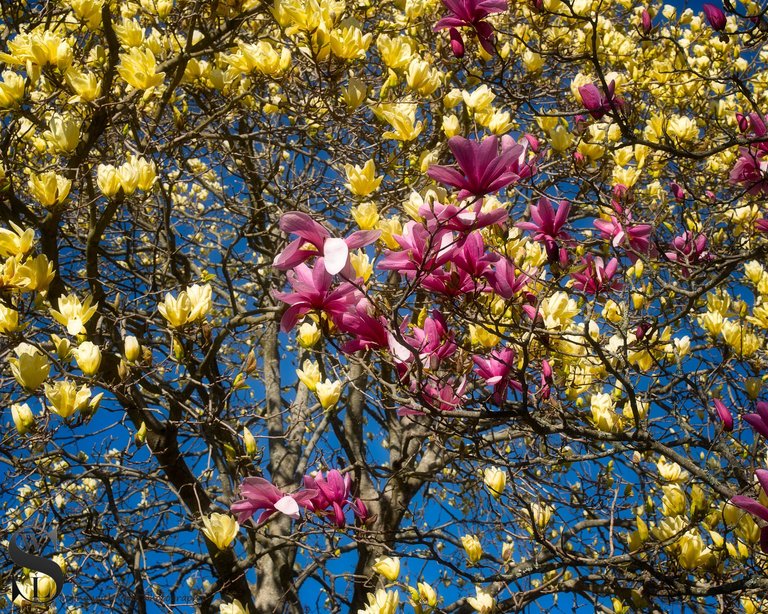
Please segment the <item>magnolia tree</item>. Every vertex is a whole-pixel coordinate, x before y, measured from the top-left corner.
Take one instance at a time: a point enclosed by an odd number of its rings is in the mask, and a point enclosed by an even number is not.
[[[764,612],[768,542],[768,392],[768,270],[768,99],[764,10],[751,0],[692,11],[620,0],[349,0],[59,0],[3,3],[0,96],[0,329],[4,546],[23,529],[52,539],[27,553],[58,562],[64,583],[3,553],[6,611],[267,613],[336,612],[689,611]]]

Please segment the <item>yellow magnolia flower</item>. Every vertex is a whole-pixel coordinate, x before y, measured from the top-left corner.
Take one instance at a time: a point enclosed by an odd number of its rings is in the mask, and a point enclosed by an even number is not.
[[[679,549],[678,561],[683,568],[689,571],[708,564],[712,557],[710,549],[706,547],[698,531],[694,529],[687,532],[678,540],[677,545]]]
[[[95,74],[87,72],[82,72],[71,67],[65,74],[66,83],[73,89],[75,93],[68,101],[71,105],[80,102],[92,102],[100,96],[101,92],[101,86],[98,79]]]
[[[298,327],[297,334],[297,340],[300,346],[304,348],[310,348],[318,343],[322,335],[320,330],[316,323],[312,322],[305,322]]]
[[[485,469],[484,474],[484,483],[489,489],[493,498],[499,498],[506,486],[507,476],[505,471],[496,467],[490,467]]]
[[[399,603],[399,593],[395,591],[386,591],[383,589],[378,589],[375,594],[369,593],[367,595],[368,603],[364,609],[358,610],[358,614],[396,614]]]
[[[399,558],[393,557],[378,557],[372,567],[375,572],[381,575],[391,582],[395,582],[399,576],[400,570],[400,562]]]
[[[0,109],[6,109],[13,108],[19,105],[24,96],[25,82],[25,78],[11,70],[7,70],[2,72],[2,80],[0,83]]]
[[[327,410],[334,407],[338,401],[340,397],[342,386],[341,382],[337,380],[332,382],[331,380],[327,379],[323,382],[318,382],[315,387],[315,394],[320,402],[323,409]]]
[[[379,238],[389,249],[397,249],[401,246],[394,237],[396,235],[402,235],[403,230],[401,222],[397,216],[392,216],[394,217],[381,219],[379,220],[378,227],[382,232]]]
[[[158,309],[161,314],[171,326],[179,328],[184,326],[187,322],[192,308],[191,300],[186,291],[182,291],[176,299],[172,294],[168,293],[165,296],[164,302],[158,305]]]
[[[142,355],[141,346],[136,337],[131,335],[125,337],[124,342],[124,353],[125,357],[128,362],[135,362]]]
[[[31,175],[28,184],[31,195],[41,204],[46,207],[52,207],[62,203],[69,194],[72,181],[52,171]]]
[[[12,418],[16,429],[19,434],[23,435],[33,430],[35,424],[35,420],[32,412],[28,404],[24,403],[25,404],[13,404],[11,407]]]
[[[84,325],[90,320],[95,313],[98,305],[91,305],[92,299],[92,295],[88,294],[82,304],[75,294],[70,295],[59,297],[58,304],[59,310],[51,308],[50,312],[52,316],[57,322],[66,327],[69,334],[73,336],[80,334],[84,334],[86,330]]]
[[[429,63],[418,58],[413,58],[409,64],[406,73],[406,82],[411,89],[423,96],[428,96],[435,92],[441,83],[441,76],[439,71],[432,69]]]
[[[109,198],[117,194],[121,188],[121,183],[117,169],[112,165],[99,164],[97,168],[97,184],[102,193]]]
[[[45,291],[54,277],[53,263],[50,262],[45,255],[41,254],[36,257],[27,259],[25,263],[17,269],[17,274],[25,289],[31,291]]]
[[[344,186],[357,196],[367,196],[379,188],[384,176],[375,177],[376,172],[374,160],[370,159],[362,167],[355,165],[347,164],[344,166],[347,178],[347,182]]]
[[[44,387],[46,397],[51,405],[51,411],[56,414],[65,419],[71,417],[76,411],[84,409],[87,406],[91,396],[91,389],[84,385],[78,389],[74,382],[67,380],[55,382],[52,386],[47,384]]]
[[[7,335],[21,330],[24,327],[19,325],[19,315],[17,311],[0,303],[0,334],[4,334]]]
[[[482,558],[483,554],[482,546],[478,538],[474,535],[464,535],[461,539],[462,545],[471,564],[475,564]]]
[[[367,254],[361,250],[357,250],[350,254],[350,261],[357,277],[361,278],[365,284],[369,279],[373,272],[373,264]]]
[[[256,70],[267,76],[275,76],[285,71],[291,64],[291,51],[286,47],[279,53],[269,41],[261,40],[254,44],[238,42],[238,52],[222,58],[229,64],[241,72],[250,73]]]
[[[465,90],[461,92],[462,98],[465,104],[468,109],[477,113],[487,110],[489,108],[496,96],[493,92],[487,85],[483,84],[470,93]]]
[[[452,114],[448,114],[443,117],[442,128],[444,133],[446,137],[450,138],[461,133],[461,124],[459,119],[456,115]]]
[[[30,228],[25,230],[10,221],[11,230],[0,227],[0,257],[17,256],[25,256],[31,249],[34,242],[34,230]]]
[[[210,284],[201,285],[195,284],[185,289],[190,301],[191,309],[187,321],[191,322],[203,319],[211,311],[212,305],[212,288]]]
[[[116,171],[123,191],[126,195],[130,195],[134,193],[138,187],[139,175],[138,170],[131,160],[129,159],[120,166]]]
[[[429,607],[434,608],[437,604],[437,594],[433,587],[429,584],[422,582],[417,583],[418,592],[418,596],[420,601],[427,604]]]
[[[352,76],[348,81],[348,85],[342,89],[342,98],[346,105],[352,110],[357,109],[365,100],[367,96],[367,85],[361,80]]]
[[[575,300],[571,299],[564,291],[560,291],[543,300],[540,309],[545,325],[549,329],[564,329],[568,327],[573,319],[579,312],[578,307]]]
[[[665,457],[661,456],[656,465],[661,477],[670,482],[685,482],[688,480],[689,476],[688,472],[682,469],[680,465],[672,461],[668,461]]]
[[[241,602],[237,599],[230,603],[222,603],[219,607],[219,614],[248,614],[248,612]]]
[[[202,520],[204,525],[203,532],[207,538],[215,544],[219,550],[224,550],[228,548],[239,531],[239,524],[230,514],[213,513],[208,516],[203,516]]]
[[[35,347],[26,343],[21,343],[14,350],[17,358],[9,358],[12,373],[17,382],[26,389],[30,391],[36,390],[48,377],[50,370],[50,365],[46,356]]]
[[[73,151],[79,143],[81,122],[70,116],[65,116],[55,113],[49,121],[49,134],[55,151],[62,153],[67,153]]]
[[[548,524],[554,511],[552,507],[546,504],[541,504],[535,502],[530,505],[530,511],[527,510],[529,517],[535,527],[539,530],[543,530]],[[529,526],[527,530],[529,534],[533,534],[533,529]]]
[[[476,587],[476,597],[471,597],[467,598],[467,602],[473,609],[481,614],[490,614],[494,610],[496,603],[495,598],[489,593],[485,591],[480,587]]]
[[[358,205],[351,210],[353,218],[359,227],[363,230],[371,230],[376,228],[380,218],[376,204],[370,201],[366,201]]]
[[[613,401],[611,395],[603,393],[592,394],[591,403],[592,421],[597,429],[606,432],[619,432],[621,429],[621,417],[615,412]]]
[[[683,515],[687,508],[687,499],[685,493],[679,484],[667,484],[662,487],[663,492],[662,503],[662,512],[664,516],[670,517]]]
[[[147,49],[143,51],[137,48],[131,48],[128,53],[120,55],[120,63],[117,68],[118,73],[126,83],[139,90],[143,90],[163,84],[164,72],[157,72],[156,58],[151,50]]]
[[[249,456],[253,456],[257,453],[258,449],[257,443],[255,438],[250,430],[246,426],[243,429],[243,439],[244,445],[246,452]]]
[[[413,50],[409,41],[400,36],[395,36],[391,37],[385,34],[381,34],[377,39],[376,44],[378,50],[386,66],[392,69],[396,69],[404,67],[408,65],[413,55]]]
[[[344,59],[364,59],[368,49],[372,40],[372,33],[364,34],[359,26],[359,22],[353,19],[346,19],[336,28],[332,30],[330,39],[331,51],[338,57]]]
[[[54,334],[51,335],[51,340],[55,348],[58,358],[62,361],[70,361],[72,346],[69,340],[65,338],[62,338]]]
[[[311,360],[305,360],[303,363],[303,369],[297,369],[296,373],[301,382],[303,382],[311,392],[315,392],[316,386],[321,380],[321,374],[318,363]]]
[[[98,346],[89,341],[85,341],[78,346],[73,352],[78,366],[85,376],[89,376],[94,375],[98,370],[101,363],[101,351]]]
[[[392,126],[393,130],[382,133],[382,138],[387,139],[392,139],[406,142],[416,139],[421,132],[423,127],[423,122],[420,121],[416,122],[416,103],[394,103],[382,105],[378,109],[374,109],[374,113],[381,119],[387,122]]]

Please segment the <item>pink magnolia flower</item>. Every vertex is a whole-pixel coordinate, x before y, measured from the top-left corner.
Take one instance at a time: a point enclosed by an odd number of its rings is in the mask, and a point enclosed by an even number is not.
[[[351,506],[354,514],[359,523],[365,526],[369,526],[374,523],[378,516],[376,515],[371,515],[365,503],[361,499],[357,498],[352,501]]]
[[[442,0],[445,7],[449,10],[450,14],[437,22],[433,29],[437,31],[448,28],[450,29],[452,51],[458,57],[462,57],[464,53],[464,44],[460,34],[456,28],[463,27],[470,27],[476,34],[483,48],[490,54],[494,51],[491,41],[494,31],[492,25],[483,20],[489,15],[502,12],[507,9],[507,0]]]
[[[756,431],[764,437],[768,439],[768,402],[759,401],[756,405],[757,413],[751,413],[743,416],[744,420],[750,424]]]
[[[451,264],[448,270],[441,269],[434,272],[424,278],[421,283],[424,288],[434,293],[451,297],[455,297],[476,292],[483,292],[487,291],[488,287],[485,281],[477,281],[467,270],[458,267],[454,264]]]
[[[672,246],[674,251],[669,251],[665,253],[666,257],[670,260],[682,264],[681,272],[684,277],[688,277],[690,273],[689,267],[707,261],[711,259],[711,254],[706,250],[707,242],[706,236],[702,234],[695,236],[689,231],[685,231],[684,233],[673,240]]]
[[[720,399],[714,399],[713,401],[717,416],[722,423],[724,431],[733,431],[734,423],[733,417],[730,411]]]
[[[296,235],[300,238],[293,240],[275,259],[274,266],[280,270],[290,270],[314,256],[320,256],[324,258],[324,264],[326,271],[332,275],[345,271],[345,276],[352,279],[354,275],[349,258],[349,250],[366,246],[376,241],[381,233],[379,230],[357,231],[345,239],[331,237],[330,232],[306,214],[294,211],[286,213],[281,217],[279,225],[284,232]],[[304,249],[307,243],[311,244],[315,249]]]
[[[510,385],[518,391],[522,391],[522,385],[518,382],[511,379],[512,366],[515,356],[513,348],[505,348],[493,350],[487,358],[481,355],[475,355],[471,358],[475,364],[477,373],[485,382],[489,386],[493,386],[494,389],[493,394],[494,402],[500,405],[506,391]]]
[[[768,195],[768,160],[765,156],[765,152],[754,152],[747,148],[740,148],[740,156],[730,173],[730,182],[736,184],[741,184],[746,187],[748,193],[754,195],[762,193]]]
[[[292,288],[293,292],[274,292],[273,297],[290,305],[284,314],[281,321],[281,329],[286,332],[292,329],[300,318],[312,311],[322,311],[329,315],[335,321],[362,298],[359,292],[350,282],[343,282],[336,289],[331,290],[332,276],[325,268],[323,258],[319,258],[313,271],[303,262],[287,274],[288,281]]]
[[[600,230],[602,238],[611,240],[612,245],[617,248],[621,246],[628,247],[635,252],[643,254],[647,254],[650,249],[650,237],[653,227],[646,224],[641,224],[626,227],[613,215],[609,221],[598,219],[593,222],[595,227]],[[631,258],[635,254],[630,254]]]
[[[287,494],[283,492],[266,479],[259,477],[251,477],[245,479],[240,486],[240,493],[243,499],[232,504],[230,509],[236,515],[238,523],[242,524],[249,519],[259,510],[263,510],[257,520],[257,524],[262,523],[274,514],[280,512],[294,519],[299,519],[300,508],[306,508],[310,506],[310,501],[317,493],[313,490],[304,490],[291,494]]]
[[[389,341],[390,352],[398,363],[410,363],[416,354],[421,362],[428,368],[434,371],[439,367],[441,361],[451,357],[457,350],[454,333],[448,329],[447,323],[439,311],[434,310],[430,316],[426,318],[422,328],[414,327],[411,336],[400,335],[407,346],[397,339],[390,332]],[[404,330],[406,325],[404,321],[402,328]]]
[[[536,164],[537,156],[530,160],[528,158],[528,154],[529,150],[538,155],[539,143],[537,138],[527,133],[519,142],[515,142],[513,138],[509,135],[505,135],[501,137],[501,147],[502,153],[509,155],[511,160],[507,168],[507,170],[516,176],[516,181],[520,181],[531,177],[537,172]]]
[[[387,319],[382,316],[377,318],[369,314],[369,303],[364,300],[357,304],[353,310],[343,313],[336,322],[339,329],[344,332],[350,334],[354,337],[342,346],[342,351],[349,354],[362,350],[384,348],[388,347]]]
[[[755,221],[755,229],[760,232],[768,234],[768,219],[763,218],[765,219],[760,219]]]
[[[498,208],[486,213],[482,212],[482,199],[470,204],[458,206],[450,204],[433,203],[420,205],[419,213],[425,220],[427,229],[433,232],[439,229],[445,229],[463,232],[492,225],[506,219],[508,212],[503,208]]]
[[[476,278],[486,276],[491,271],[491,265],[501,258],[496,254],[486,252],[483,236],[480,232],[472,232],[466,238],[460,248],[455,251],[452,259],[454,264],[459,268]]]
[[[768,509],[756,500],[750,497],[738,495],[731,498],[730,502],[737,507],[768,523]],[[754,471],[764,493],[768,494],[768,471],[761,469]],[[763,552],[768,554],[768,526],[761,527],[760,538],[760,545]]]
[[[378,262],[377,267],[382,270],[395,270],[411,278],[418,272],[429,272],[441,266],[450,260],[456,248],[455,240],[453,235],[448,229],[442,229],[431,232],[422,225],[414,221],[409,221],[405,226],[402,235],[394,235],[394,239],[400,246],[402,251],[387,251],[384,257]]]
[[[316,493],[310,500],[307,507],[316,513],[324,512],[330,508],[335,524],[342,529],[346,523],[343,507],[348,506],[351,486],[351,477],[349,473],[343,476],[339,471],[334,469],[329,471],[325,478],[320,470],[316,476],[305,475],[303,479],[305,488]]]
[[[605,114],[621,108],[625,105],[622,98],[615,95],[615,89],[616,85],[614,79],[608,84],[607,95],[604,95],[602,91],[595,85],[591,83],[579,87],[579,93],[582,99],[584,106],[594,119],[601,119]]]
[[[555,259],[559,247],[558,239],[568,240],[570,237],[563,229],[570,211],[570,203],[563,201],[555,212],[549,199],[541,196],[537,205],[530,207],[532,221],[518,223],[517,227],[534,232],[534,240],[544,243],[549,259]]]
[[[413,392],[421,402],[422,406],[429,410],[443,412],[451,412],[461,407],[465,402],[464,394],[468,385],[466,379],[462,378],[457,382],[453,379],[442,381],[430,375],[425,382],[420,383],[414,380],[411,387]],[[425,411],[409,407],[400,407],[397,412],[399,416],[410,415],[423,415]]]
[[[646,36],[649,34],[652,28],[652,20],[650,14],[647,9],[644,8],[641,15],[641,20],[643,32]]]
[[[548,360],[544,359],[542,362],[541,381],[540,386],[542,399],[549,399],[551,394],[551,388],[553,384],[553,372],[550,364]]]
[[[616,290],[622,286],[618,280],[611,281],[615,274],[618,268],[618,259],[612,258],[606,265],[601,257],[594,258],[590,253],[581,260],[584,267],[581,272],[574,273],[570,274],[574,281],[573,287],[590,294],[597,294],[606,290]]]
[[[516,157],[516,150],[511,148],[499,154],[498,139],[494,136],[487,137],[480,142],[470,140],[460,136],[454,136],[447,142],[461,170],[449,166],[432,165],[427,172],[429,177],[441,183],[459,188],[458,199],[462,200],[470,196],[480,197],[497,191],[518,179],[519,175],[509,169]]]
[[[496,262],[494,270],[487,272],[486,277],[494,292],[503,298],[510,299],[522,292],[536,271],[532,271],[528,273],[518,270],[515,264],[506,258],[501,258]]]
[[[706,2],[702,7],[707,21],[714,31],[721,31],[725,28],[727,21],[725,14],[720,8]]]

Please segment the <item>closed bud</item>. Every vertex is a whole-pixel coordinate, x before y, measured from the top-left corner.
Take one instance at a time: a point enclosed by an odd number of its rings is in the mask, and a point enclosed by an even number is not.
[[[146,442],[147,428],[146,423],[142,422],[138,431],[135,436],[135,442],[138,447],[142,446]]]
[[[11,407],[12,418],[16,429],[20,435],[24,435],[34,429],[35,425],[35,420],[28,403],[22,404],[13,404]]]
[[[258,450],[258,446],[254,437],[250,430],[246,426],[243,429],[243,440],[246,453],[248,456],[253,457],[257,454]]]
[[[125,357],[128,362],[135,362],[141,355],[141,346],[135,336],[130,336],[130,335],[125,338],[124,343],[124,351]]]

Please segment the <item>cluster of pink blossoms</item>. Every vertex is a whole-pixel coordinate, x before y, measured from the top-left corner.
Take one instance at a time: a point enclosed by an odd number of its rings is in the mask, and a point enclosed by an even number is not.
[[[325,477],[320,471],[316,476],[304,475],[304,488],[288,495],[266,479],[259,477],[245,478],[240,487],[240,493],[243,498],[231,505],[231,510],[241,525],[261,510],[256,522],[261,523],[267,520],[276,513],[281,513],[298,520],[302,509],[332,521],[337,527],[342,528],[346,526],[345,512],[347,508],[351,509],[361,525],[371,521],[367,508],[362,500],[351,497],[351,478],[349,474],[343,475],[337,470],[330,470]]]

